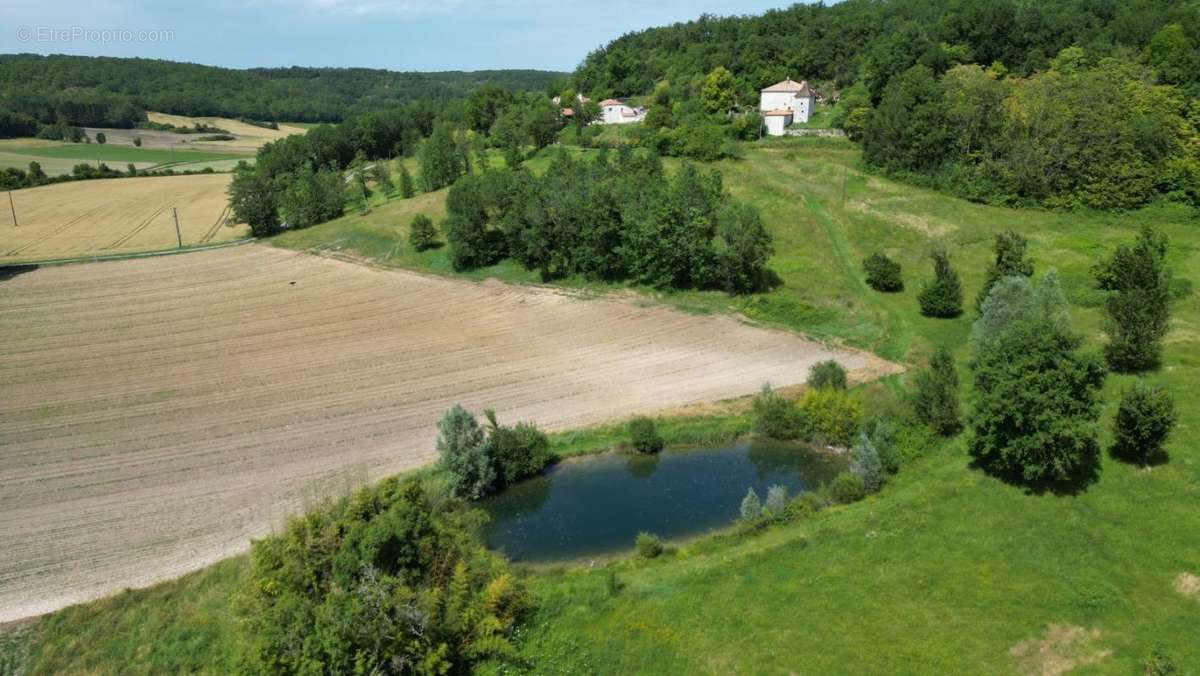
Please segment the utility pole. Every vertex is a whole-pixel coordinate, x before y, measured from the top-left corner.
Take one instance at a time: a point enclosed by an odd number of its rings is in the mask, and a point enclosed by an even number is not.
[[[15,207],[13,203],[12,193],[11,189],[7,191],[10,203],[10,208],[12,215],[14,227],[18,227],[17,217],[15,211]]]
[[[178,248],[182,248],[181,232],[176,208],[172,206],[172,213],[177,233]]]

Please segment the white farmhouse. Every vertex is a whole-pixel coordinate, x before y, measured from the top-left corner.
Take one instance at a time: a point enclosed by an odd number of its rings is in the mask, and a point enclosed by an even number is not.
[[[598,122],[602,124],[622,124],[641,121],[645,118],[646,110],[642,108],[633,108],[619,100],[610,98],[600,102],[601,113]]]
[[[815,102],[815,94],[805,81],[795,82],[789,78],[761,90],[759,110],[763,114],[768,134],[778,136],[783,134],[786,127],[794,122],[803,123],[808,122]]]

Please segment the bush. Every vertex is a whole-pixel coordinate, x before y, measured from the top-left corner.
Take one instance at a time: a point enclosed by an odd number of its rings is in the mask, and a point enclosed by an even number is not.
[[[490,490],[496,478],[495,471],[484,434],[474,416],[459,404],[455,405],[447,411],[437,425],[439,432],[436,447],[440,454],[439,464],[449,478],[449,492],[457,498],[478,499]]]
[[[847,471],[838,474],[832,482],[829,489],[831,497],[836,503],[843,504],[853,503],[865,497],[867,493],[863,478]]]
[[[1033,263],[1025,259],[1025,253],[1027,246],[1027,239],[1012,231],[1007,231],[996,235],[994,246],[995,259],[989,266],[985,275],[985,280],[976,299],[976,309],[981,311],[984,302],[987,298],[994,284],[1000,280],[1009,277],[1031,277],[1033,273]]]
[[[761,391],[754,399],[752,412],[753,420],[752,430],[757,434],[774,439],[786,440],[806,438],[810,432],[810,428],[802,412],[790,401],[772,390],[769,385],[764,385]]]
[[[1181,673],[1179,668],[1171,657],[1161,647],[1157,647],[1142,661],[1143,673],[1147,676],[1173,676]]]
[[[924,285],[918,296],[921,311],[925,316],[937,318],[954,318],[962,313],[962,287],[958,274],[951,268],[947,252],[942,248],[936,248],[931,254],[934,270],[934,279]]]
[[[1146,466],[1164,459],[1163,447],[1178,418],[1170,393],[1163,387],[1148,387],[1138,383],[1123,392],[1113,428],[1114,444],[1112,450],[1112,456]]]
[[[762,504],[757,494],[751,487],[741,502],[739,511],[742,520],[747,521],[755,520],[762,516]]]
[[[810,368],[807,381],[808,386],[817,389],[826,389],[847,390],[847,375],[845,369],[836,361],[831,359],[816,363]]]
[[[773,485],[768,488],[766,500],[763,504],[763,510],[771,517],[777,519],[783,517],[788,503],[787,492],[786,486],[778,485]]]
[[[800,408],[811,430],[813,436],[829,444],[847,446],[852,443],[861,425],[864,413],[861,403],[848,392],[832,389],[811,389],[806,391],[800,403]]]
[[[876,253],[865,259],[863,264],[867,283],[872,289],[882,292],[898,292],[903,290],[903,283],[900,264],[881,253]]]
[[[417,251],[423,251],[434,247],[437,243],[437,231],[431,219],[427,216],[423,214],[418,214],[413,217],[410,227],[409,238],[410,245]]]
[[[497,487],[502,487],[540,473],[551,460],[550,443],[548,437],[531,423],[522,422],[513,427],[506,427],[498,424],[494,411],[489,409],[484,412],[490,424],[487,445],[496,480]]]
[[[655,422],[650,418],[643,416],[639,416],[632,419],[629,424],[629,430],[632,447],[640,453],[656,453],[662,450],[664,446],[664,440],[657,432]]]
[[[664,550],[664,545],[661,539],[652,533],[642,532],[636,536],[635,543],[635,549],[638,556],[645,559],[652,559],[661,555]]]
[[[850,469],[851,473],[863,480],[864,490],[869,493],[874,493],[881,489],[885,479],[884,469],[878,452],[866,432],[860,432],[859,439],[852,449]]]
[[[242,591],[246,641],[243,670],[249,673],[393,673],[405,665],[419,665],[423,673],[467,673],[475,662],[513,654],[511,638],[516,622],[530,610],[530,599],[501,557],[486,550],[475,536],[479,518],[462,503],[426,489],[417,479],[390,478],[323,509],[291,520],[282,534],[252,542],[250,578]]]
[[[900,469],[900,456],[897,448],[896,435],[891,423],[882,418],[877,418],[866,426],[866,432],[877,453],[884,472],[888,474],[894,474]]]
[[[785,515],[788,520],[793,520],[803,518],[816,513],[827,506],[826,498],[819,492],[815,491],[807,491],[799,495],[788,503],[786,510]]]
[[[928,368],[918,372],[914,377],[915,389],[912,402],[915,415],[920,421],[929,426],[942,436],[952,436],[960,430],[962,425],[958,396],[959,382],[953,359],[946,347],[942,346],[935,352]]]

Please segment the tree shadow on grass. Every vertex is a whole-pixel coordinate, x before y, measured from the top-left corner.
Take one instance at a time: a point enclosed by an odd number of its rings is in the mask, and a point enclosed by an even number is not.
[[[0,283],[6,282],[18,276],[38,269],[39,265],[30,264],[25,265],[18,265],[0,266]]]
[[[1025,477],[1020,472],[994,468],[976,459],[971,460],[968,467],[1019,489],[1030,495],[1041,495],[1050,494],[1061,497],[1081,495],[1100,478],[1099,454],[1097,452],[1095,459],[1089,462],[1080,464],[1067,475],[1061,478],[1032,480]]]

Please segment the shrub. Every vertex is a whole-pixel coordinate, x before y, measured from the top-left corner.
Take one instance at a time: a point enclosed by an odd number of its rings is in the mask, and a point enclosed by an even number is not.
[[[962,287],[958,274],[951,267],[948,255],[944,248],[938,247],[931,252],[934,271],[934,279],[926,283],[918,295],[918,301],[923,315],[938,318],[954,318],[962,313]]]
[[[810,368],[808,376],[807,383],[810,387],[818,389],[826,389],[847,390],[847,375],[845,369],[836,361],[831,359],[816,363]]]
[[[141,147],[143,142],[141,137],[136,135],[133,139],[133,145],[136,147]]]
[[[472,663],[513,654],[511,636],[516,623],[530,609],[530,599],[501,557],[486,550],[474,535],[478,519],[463,503],[425,489],[418,480],[390,478],[323,509],[291,520],[282,534],[252,542],[250,575],[242,594],[246,612],[245,672],[260,673],[393,673],[403,665],[418,665],[429,673],[469,673]]]
[[[898,292],[903,290],[903,283],[900,264],[881,253],[876,253],[865,259],[863,264],[867,283],[872,289],[882,292]]]
[[[846,471],[838,474],[830,485],[830,495],[835,502],[841,504],[848,504],[863,499],[867,494],[864,482],[862,478],[850,472]]]
[[[652,533],[642,532],[636,536],[635,543],[635,548],[637,555],[643,558],[648,559],[656,558],[662,554],[664,550],[664,545],[661,539]]]
[[[1166,653],[1162,647],[1156,647],[1151,652],[1142,662],[1143,672],[1146,676],[1173,676],[1180,673],[1179,668],[1171,657]]]
[[[800,409],[803,413],[814,436],[830,444],[846,446],[853,442],[862,422],[863,410],[861,403],[849,393],[841,390],[827,389],[811,389],[805,392],[800,404]]]
[[[96,137],[96,142],[99,144],[105,144],[107,139],[104,132],[97,132]]]
[[[655,421],[642,415],[632,419],[629,424],[629,432],[633,448],[641,453],[656,453],[662,450],[664,446],[664,439],[657,433]]]
[[[413,178],[405,165],[401,162],[398,177],[398,187],[402,198],[407,199],[413,197],[415,193],[415,188]]]
[[[897,448],[895,432],[890,422],[882,418],[875,418],[866,428],[866,432],[878,455],[883,470],[888,474],[894,474],[900,469],[900,458]]]
[[[1177,420],[1177,416],[1170,393],[1162,387],[1148,387],[1138,383],[1123,392],[1113,428],[1114,445],[1111,452],[1114,456],[1125,460],[1137,462],[1145,466],[1164,459],[1163,446]]]
[[[444,415],[437,425],[439,432],[437,447],[440,454],[439,464],[448,476],[450,493],[458,498],[476,499],[484,495],[492,486],[495,480],[495,471],[484,434],[474,416],[460,405],[455,403]]]
[[[884,482],[884,469],[878,453],[866,432],[860,432],[859,439],[851,451],[851,457],[850,472],[861,479],[866,492],[873,493],[881,489]]]
[[[418,214],[414,216],[410,226],[409,239],[410,245],[417,251],[423,251],[434,247],[437,243],[437,231],[431,219],[427,216],[423,214]]]
[[[520,422],[514,427],[506,427],[498,424],[494,411],[489,409],[484,412],[490,424],[487,445],[498,488],[540,473],[551,460],[550,444],[548,437],[531,423]]]
[[[1007,231],[996,235],[994,246],[995,258],[987,269],[984,283],[979,292],[976,299],[976,309],[981,310],[984,302],[987,298],[994,284],[1005,277],[1031,277],[1033,273],[1033,263],[1025,259],[1025,253],[1027,246],[1027,239],[1012,231]]]
[[[808,437],[809,429],[805,417],[792,402],[772,390],[769,385],[765,385],[753,401],[753,432],[774,439],[788,440]]]
[[[787,519],[792,520],[806,517],[816,513],[827,506],[827,502],[824,496],[820,492],[814,491],[807,491],[799,495],[788,503],[785,514]]]
[[[762,516],[762,504],[757,494],[752,487],[750,488],[740,504],[740,515],[743,521],[748,521],[755,520]]]
[[[773,485],[768,488],[766,500],[763,504],[763,510],[773,518],[781,518],[784,514],[788,503],[786,486],[778,485]]]
[[[959,382],[953,359],[946,347],[941,346],[935,352],[928,368],[918,372],[914,377],[915,389],[912,402],[915,415],[920,421],[929,426],[942,436],[952,436],[960,430],[962,425],[958,396]]]

